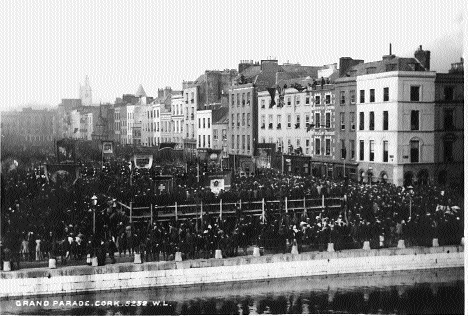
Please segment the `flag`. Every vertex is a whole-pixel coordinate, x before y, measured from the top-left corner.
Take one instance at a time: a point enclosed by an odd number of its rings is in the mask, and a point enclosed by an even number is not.
[[[307,124],[307,128],[306,132],[309,132],[312,128],[313,130],[314,125],[310,123]]]
[[[268,91],[270,95],[271,99],[270,105],[269,107],[271,108],[276,104],[274,98],[275,100],[275,96],[276,90],[275,88],[267,88]]]

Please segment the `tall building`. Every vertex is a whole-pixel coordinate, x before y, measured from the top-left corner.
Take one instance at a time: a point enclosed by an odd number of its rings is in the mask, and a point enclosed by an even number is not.
[[[92,90],[89,84],[89,79],[86,75],[84,85],[80,85],[79,92],[79,99],[81,99],[81,101],[82,105],[87,106],[91,106],[92,104]]]
[[[463,185],[464,177],[464,82],[463,59],[458,63],[454,63],[448,73],[437,73],[435,81],[435,136],[434,160],[435,164],[434,177],[434,183],[441,185],[450,184]]]
[[[393,55],[385,55],[381,61],[359,64],[351,68],[351,74],[356,76],[357,104],[356,108],[357,116],[356,150],[359,167],[358,175],[360,180],[366,183],[381,181],[388,181],[397,185],[408,185],[418,182],[424,183],[433,178],[434,154],[434,120],[435,72],[430,71],[430,52],[423,51],[421,46],[415,53],[415,58],[400,58]]]

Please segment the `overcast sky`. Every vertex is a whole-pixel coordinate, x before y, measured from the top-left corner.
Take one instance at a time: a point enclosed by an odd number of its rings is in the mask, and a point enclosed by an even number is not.
[[[167,1],[94,1],[68,0],[23,2],[7,0],[0,13],[0,26],[3,34],[1,47],[2,67],[1,75],[3,101],[0,110],[21,106],[28,103],[57,105],[62,98],[77,98],[79,85],[88,74],[93,92],[93,102],[112,102],[124,93],[135,93],[141,82],[149,97],[157,95],[157,89],[166,86],[181,90],[182,80],[194,80],[206,70],[236,68],[241,59],[258,60],[275,57],[281,62],[298,62],[304,65],[322,65],[338,62],[339,57],[347,56],[373,62],[388,53],[389,42],[393,47],[393,53],[399,56],[411,57],[420,44],[431,51],[431,70],[446,72],[452,62],[458,61],[463,51],[463,24],[466,5],[463,0],[439,1],[323,1],[319,0],[307,1],[242,1],[175,0]]]

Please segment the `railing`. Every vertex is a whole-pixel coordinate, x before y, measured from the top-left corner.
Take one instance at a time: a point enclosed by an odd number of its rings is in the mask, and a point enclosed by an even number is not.
[[[132,202],[128,205],[118,202],[124,209],[129,218],[130,222],[143,220],[158,221],[164,221],[194,218],[198,218],[202,215],[216,215],[221,218],[224,216],[232,216],[236,215],[236,207],[240,208],[242,214],[257,216],[264,216],[268,209],[274,209],[273,214],[288,213],[302,213],[307,212],[308,216],[314,216],[326,208],[333,213],[337,213],[341,208],[341,197],[331,197],[325,198],[323,195],[322,198],[310,199],[305,198],[299,199],[289,199],[287,198],[275,200],[244,201],[240,200],[236,202],[224,202],[221,198],[218,203],[203,203],[203,201],[193,204],[189,204],[179,205],[176,201],[175,205],[159,206],[152,205],[144,207],[135,207]],[[272,215],[272,210],[267,212]]]

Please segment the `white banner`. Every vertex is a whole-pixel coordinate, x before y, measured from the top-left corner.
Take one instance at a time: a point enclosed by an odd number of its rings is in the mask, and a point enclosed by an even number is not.
[[[211,191],[217,195],[219,194],[220,190],[225,190],[224,179],[220,178],[222,179],[214,179],[210,180],[210,187]]]
[[[104,141],[102,144],[102,153],[105,154],[113,154],[113,143],[109,141]]]
[[[152,165],[153,161],[153,155],[134,155],[134,162],[135,168],[143,168],[150,169]]]

